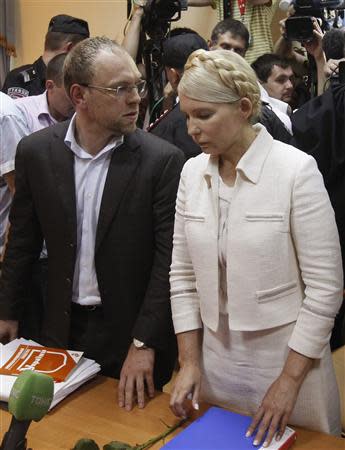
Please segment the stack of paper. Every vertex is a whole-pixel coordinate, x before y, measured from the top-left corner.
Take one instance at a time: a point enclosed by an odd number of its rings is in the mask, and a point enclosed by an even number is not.
[[[100,370],[99,364],[92,360],[80,356],[76,360],[77,364],[64,381],[58,382],[54,382],[54,398],[50,408],[51,409],[58,403],[80,386],[95,376]],[[4,366],[14,354],[20,345],[32,345],[39,346],[41,345],[33,341],[20,338],[21,339],[16,339],[5,345],[0,343],[0,367]],[[0,375],[0,400],[7,402],[13,385],[16,379],[16,376],[10,375]]]

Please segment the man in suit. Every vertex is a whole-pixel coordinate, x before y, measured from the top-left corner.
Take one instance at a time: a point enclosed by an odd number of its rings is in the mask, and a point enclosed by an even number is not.
[[[23,139],[18,147],[16,159],[16,191],[10,218],[11,229],[0,282],[0,335],[2,340],[13,339],[17,334],[18,322],[23,318],[22,301],[28,276],[45,240],[48,253],[48,299],[43,318],[41,342],[46,345],[84,350],[86,356],[100,362],[104,375],[119,377],[119,405],[131,409],[136,394],[139,407],[144,407],[145,386],[152,397],[154,388],[160,388],[169,380],[174,364],[174,341],[171,320],[168,274],[170,266],[175,199],[179,176],[184,160],[183,154],[175,147],[136,128],[139,102],[146,89],[135,64],[126,51],[109,39],[97,37],[80,42],[67,56],[64,67],[64,84],[76,111],[71,121],[55,125]]]

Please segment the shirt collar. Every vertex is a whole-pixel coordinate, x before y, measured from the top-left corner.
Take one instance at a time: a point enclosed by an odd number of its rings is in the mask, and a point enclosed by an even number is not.
[[[74,114],[69,124],[64,141],[68,148],[78,157],[84,159],[98,159],[100,156],[113,150],[122,144],[124,140],[124,136],[119,137],[111,139],[111,140],[97,155],[93,156],[89,153],[84,150],[77,142],[75,136],[75,128],[76,114]]]
[[[57,120],[50,114],[47,97],[47,91],[45,91],[45,92],[37,96],[37,106],[38,104],[37,112],[37,116],[38,120],[41,116],[48,116],[50,121],[52,125],[53,124],[57,123]]]
[[[248,149],[237,164],[236,169],[237,172],[242,172],[248,180],[255,184],[258,182],[267,156],[271,149],[274,140],[263,125],[257,124],[252,127],[258,134]],[[218,179],[218,157],[209,156],[204,175],[205,180],[209,188],[212,186],[212,180]]]
[[[261,100],[273,106],[279,110],[283,113],[289,115],[290,106],[287,103],[275,98],[269,96],[267,92],[260,83],[259,85],[261,94]]]

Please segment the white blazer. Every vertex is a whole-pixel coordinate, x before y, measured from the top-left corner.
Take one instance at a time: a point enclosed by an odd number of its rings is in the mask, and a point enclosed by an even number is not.
[[[343,287],[341,254],[334,214],[321,175],[313,158],[293,147],[274,140],[262,125],[255,125],[259,134],[236,166],[237,174],[228,219],[227,270],[228,312],[230,329],[244,331],[268,329],[296,321],[294,331],[289,342],[291,348],[309,357],[320,358],[328,343],[335,316],[341,304]],[[213,331],[217,330],[219,319],[218,215],[218,187],[219,181],[218,158],[203,154],[187,161],[182,172],[177,198],[171,273],[171,296],[173,320],[176,334],[206,326]]]

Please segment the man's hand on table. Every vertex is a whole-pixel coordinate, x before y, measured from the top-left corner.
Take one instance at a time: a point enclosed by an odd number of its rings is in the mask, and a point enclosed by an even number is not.
[[[17,338],[18,330],[18,321],[10,320],[0,320],[0,342],[5,344]]]
[[[153,377],[155,354],[154,350],[150,348],[138,349],[132,344],[131,344],[125,361],[122,368],[120,376],[120,380],[118,388],[118,402],[120,407],[124,407],[128,412],[133,408],[136,398],[139,408],[144,408],[145,404],[145,386],[146,384],[148,394],[151,399],[154,395],[154,390],[155,392]]]

